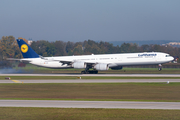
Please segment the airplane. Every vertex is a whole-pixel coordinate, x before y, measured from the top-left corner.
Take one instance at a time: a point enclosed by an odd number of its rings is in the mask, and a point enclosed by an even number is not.
[[[22,62],[27,62],[34,65],[42,67],[57,69],[75,68],[76,69],[86,69],[82,71],[81,70],[81,74],[97,74],[99,70],[100,71],[104,71],[109,69],[110,68],[113,70],[119,70],[123,68],[123,66],[146,65],[159,65],[158,70],[162,70],[162,66],[161,64],[170,62],[174,60],[174,58],[168,54],[167,53],[157,52],[152,52],[132,53],[112,54],[105,54],[93,55],[95,54],[89,55],[67,56],[47,57],[43,57],[37,54],[25,41],[21,39],[17,39],[17,42],[19,46],[21,52],[23,56],[23,59],[9,59],[12,60],[19,60]],[[94,70],[89,70],[91,68]]]

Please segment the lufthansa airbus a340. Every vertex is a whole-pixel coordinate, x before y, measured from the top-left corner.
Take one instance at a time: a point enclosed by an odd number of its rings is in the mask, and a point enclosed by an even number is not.
[[[170,62],[171,61],[175,59],[167,53],[157,52],[153,52],[135,53],[111,54],[107,54],[93,55],[95,54],[90,55],[70,56],[66,56],[48,57],[44,57],[40,56],[25,42],[21,39],[17,39],[17,42],[19,46],[21,52],[24,58],[22,59],[10,59],[13,60],[19,60],[22,62],[27,62],[34,65],[42,67],[51,68],[62,69],[67,68],[86,69],[80,73],[84,74],[91,73],[98,73],[98,71],[108,70],[110,68],[114,70],[118,70],[124,68],[121,66],[141,65],[159,65],[159,70],[161,70],[161,64]],[[93,68],[93,71],[88,69]]]

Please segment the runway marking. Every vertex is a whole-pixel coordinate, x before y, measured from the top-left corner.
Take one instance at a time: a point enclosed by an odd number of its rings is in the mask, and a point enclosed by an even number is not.
[[[18,80],[10,80],[16,83],[24,83]]]

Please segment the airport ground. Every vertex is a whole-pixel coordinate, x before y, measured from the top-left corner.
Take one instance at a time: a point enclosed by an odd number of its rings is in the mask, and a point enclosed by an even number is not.
[[[128,83],[91,83],[21,83],[0,83],[0,99],[5,100],[9,99],[10,100],[67,100],[90,101],[126,101],[157,102],[180,102],[180,98],[179,94],[180,90],[180,82],[171,82],[168,84],[164,82],[140,82],[136,83],[132,82]],[[169,110],[135,109],[120,109],[84,108],[42,108],[20,107],[0,107],[0,116],[4,119],[15,119],[19,117],[23,119],[78,119],[139,119],[155,119],[168,119],[180,119],[180,110]],[[62,79],[67,80],[63,78],[66,76],[54,76],[48,77],[36,76],[32,77],[28,76],[11,76],[13,79],[21,81],[23,80],[27,80],[28,78],[38,80],[42,80],[45,78],[50,80],[53,78],[56,80]],[[180,80],[180,77],[152,77],[156,80],[165,79],[165,81],[172,79]],[[147,76],[148,77],[136,77],[135,80],[140,79],[151,80],[151,77]],[[74,78],[70,78],[73,76],[67,76],[68,80],[76,80],[78,76],[74,76]],[[124,80],[134,79],[133,76],[129,78],[128,73]],[[3,80],[7,76],[1,76],[0,79]],[[116,77],[115,80],[122,79],[122,77]],[[85,76],[87,78],[84,80],[93,79]],[[98,79],[107,78],[102,76]],[[95,76],[94,79],[99,77]],[[99,74],[105,74],[104,72]],[[160,70],[156,72],[161,72]]]
[[[178,95],[180,92],[180,83],[174,83],[170,82],[168,85],[166,82],[158,82],[156,83],[23,83],[15,84],[5,83],[0,84],[0,98],[2,99],[33,100],[75,100],[96,101],[143,101],[168,102],[180,102],[180,96]]]
[[[96,109],[90,108],[92,109],[80,108],[13,108],[7,107],[5,108],[0,108],[0,113],[1,119],[6,120],[10,120],[14,119],[14,120],[18,119],[27,120],[52,120],[50,119],[57,120],[120,120],[118,119],[125,120],[179,120],[180,118],[180,111],[178,110],[145,110],[121,109]]]
[[[142,109],[144,110],[139,109],[133,110],[135,109],[108,109],[84,108],[25,108],[21,107],[17,108],[10,107],[6,107],[2,108],[1,106],[0,111],[1,111],[0,114],[2,120],[14,120],[18,119],[27,120],[52,120],[50,119],[57,120],[120,120],[118,119],[123,120],[179,120],[180,118],[180,111],[178,110],[152,110]]]

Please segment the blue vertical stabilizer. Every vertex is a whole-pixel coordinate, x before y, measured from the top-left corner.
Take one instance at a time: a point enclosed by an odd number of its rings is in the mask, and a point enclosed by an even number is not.
[[[19,46],[21,52],[24,58],[39,58],[39,56],[27,43],[22,39],[17,39],[17,42]]]

